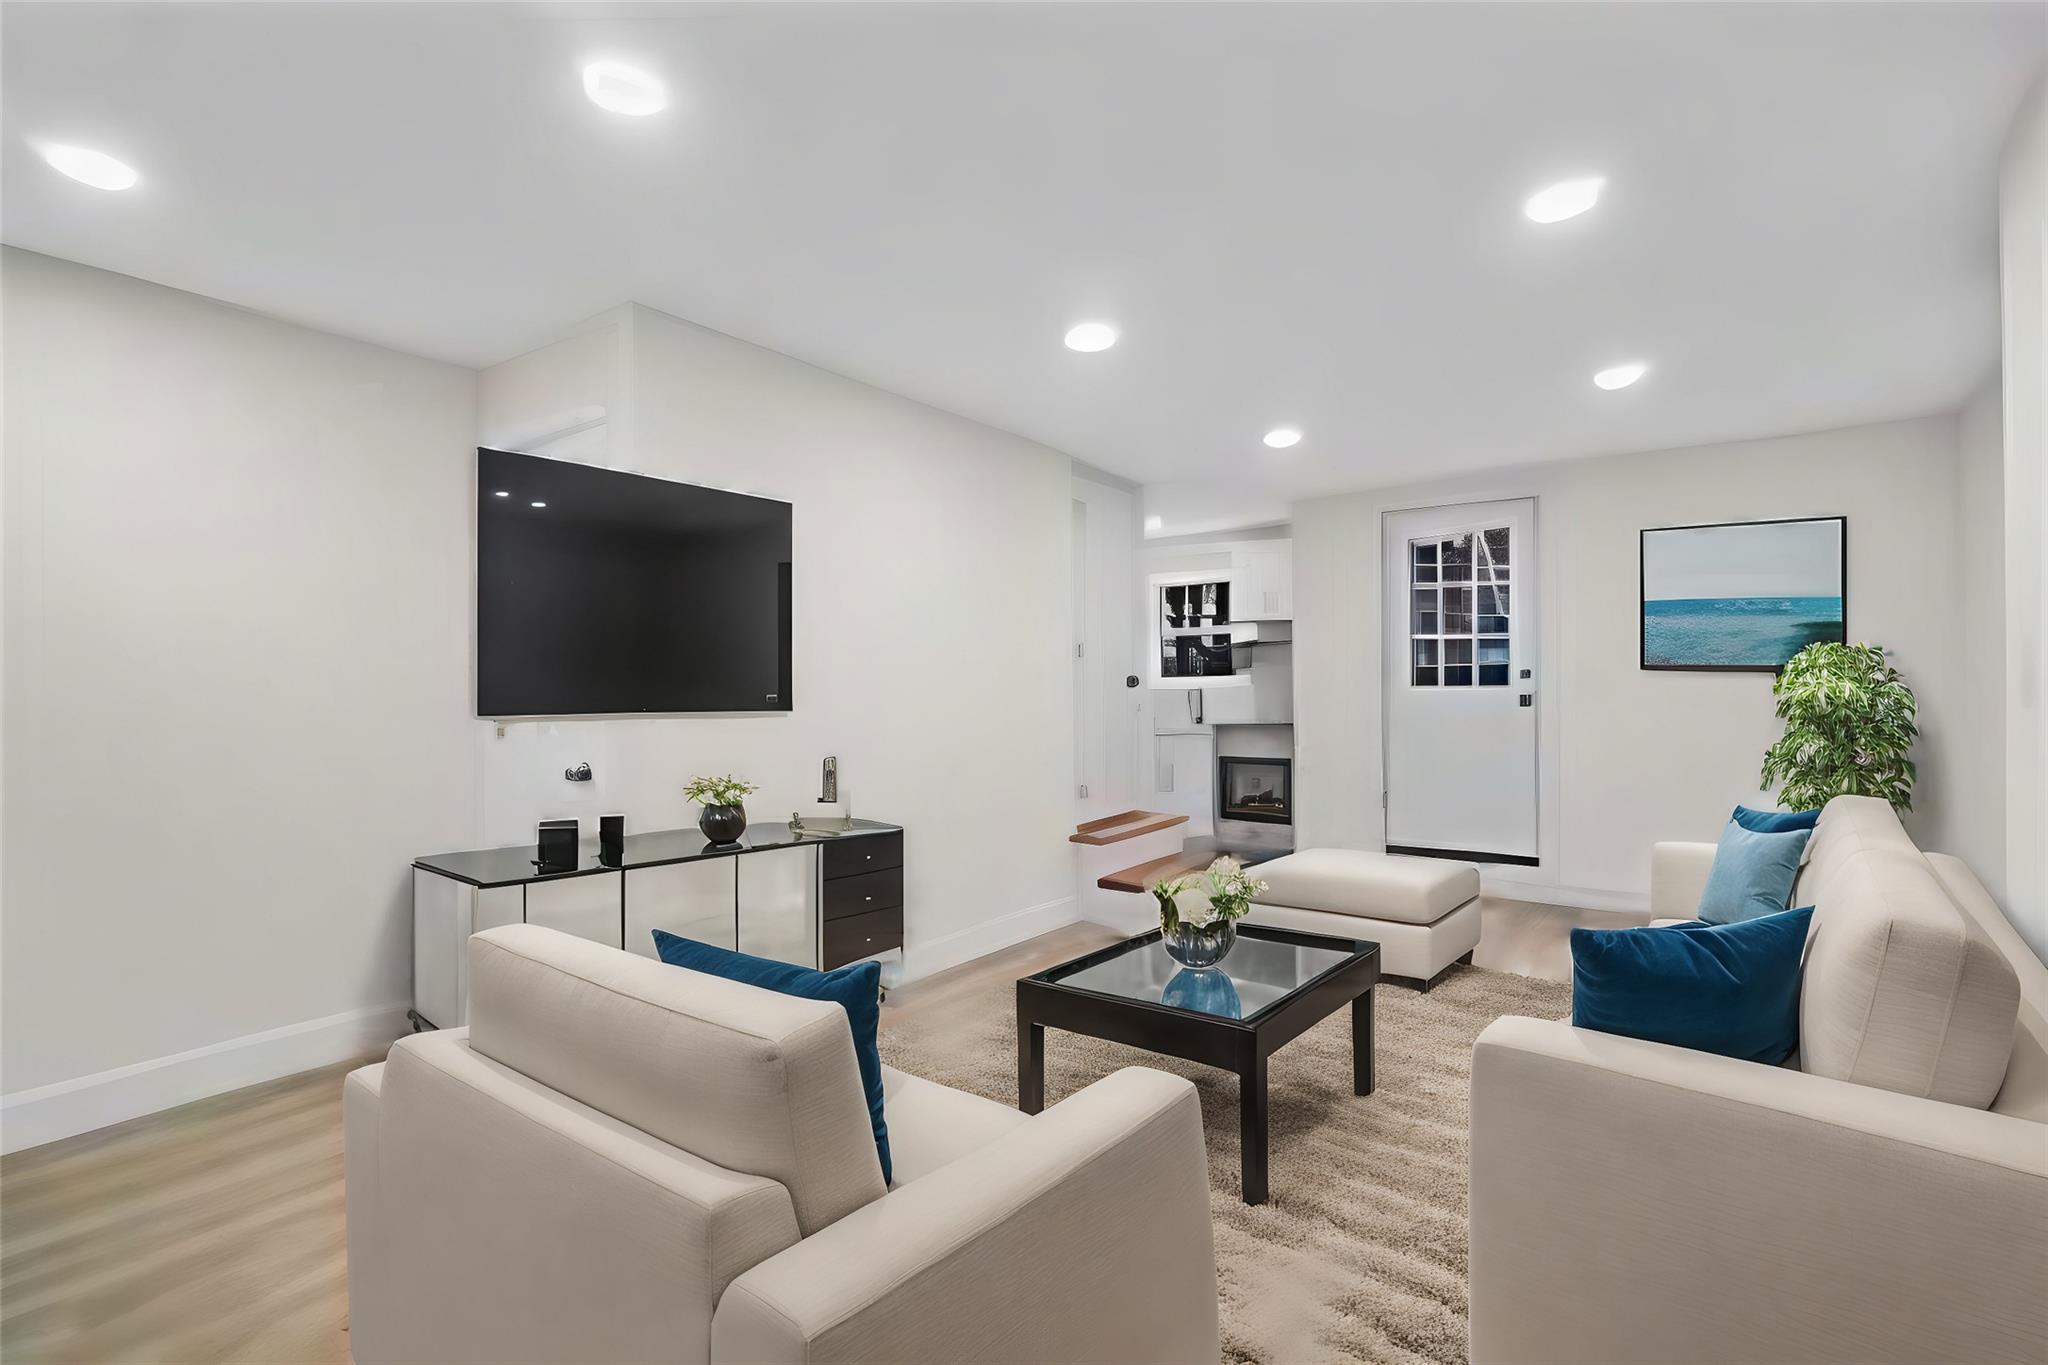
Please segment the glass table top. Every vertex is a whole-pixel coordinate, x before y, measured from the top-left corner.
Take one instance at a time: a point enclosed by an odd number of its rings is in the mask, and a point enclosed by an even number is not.
[[[1326,939],[1343,947],[1306,946],[1264,936],[1256,927],[1240,929],[1231,951],[1214,968],[1184,969],[1169,956],[1156,934],[1142,936],[1110,950],[1106,958],[1097,953],[1039,974],[1034,980],[1218,1018],[1249,1020],[1335,969],[1375,950],[1375,945]]]

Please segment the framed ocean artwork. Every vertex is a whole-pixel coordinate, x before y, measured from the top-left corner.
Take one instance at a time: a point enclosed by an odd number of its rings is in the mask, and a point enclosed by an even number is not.
[[[1657,528],[1640,531],[1640,667],[1646,670],[1779,671],[1799,650],[1816,642],[1846,642],[1846,518],[1829,517]]]

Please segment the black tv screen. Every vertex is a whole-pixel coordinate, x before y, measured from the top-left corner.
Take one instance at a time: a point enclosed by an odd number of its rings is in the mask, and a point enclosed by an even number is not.
[[[792,508],[785,502],[552,459],[479,448],[477,471],[477,713],[486,717],[644,713],[790,711],[791,707]]]

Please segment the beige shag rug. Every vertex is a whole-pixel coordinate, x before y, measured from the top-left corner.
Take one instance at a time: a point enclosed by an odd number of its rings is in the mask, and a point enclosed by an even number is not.
[[[1352,1095],[1348,1009],[1285,1046],[1269,1063],[1270,1201],[1250,1208],[1240,1202],[1237,1082],[1232,1074],[1053,1029],[1047,1031],[1046,1097],[1048,1105],[1123,1065],[1149,1065],[1192,1078],[1200,1091],[1208,1149],[1226,1361],[1281,1365],[1326,1361],[1433,1362],[1466,1362],[1468,1103],[1472,1043],[1488,1023],[1504,1014],[1559,1018],[1570,1010],[1567,984],[1466,967],[1457,969],[1427,995],[1385,984],[1376,993],[1377,1090],[1370,1098]],[[909,1020],[883,1030],[883,1060],[907,1072],[1014,1105],[1017,1085],[1013,987],[991,984],[972,1032]]]

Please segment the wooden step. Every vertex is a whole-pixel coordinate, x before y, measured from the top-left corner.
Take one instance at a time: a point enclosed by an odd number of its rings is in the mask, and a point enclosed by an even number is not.
[[[1102,889],[1143,894],[1149,892],[1152,886],[1161,881],[1207,868],[1216,856],[1213,852],[1191,852],[1183,851],[1104,875],[1098,879],[1097,886]]]
[[[1131,839],[1186,823],[1188,816],[1141,810],[1130,810],[1114,815],[1079,824],[1069,842],[1087,845],[1107,845]]]

